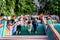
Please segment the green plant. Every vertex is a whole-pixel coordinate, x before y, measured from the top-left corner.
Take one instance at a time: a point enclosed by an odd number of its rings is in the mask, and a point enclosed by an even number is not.
[[[20,15],[23,14],[24,15],[28,13],[31,14],[36,10],[35,2],[34,4],[33,0],[28,0],[30,1],[26,0],[0,0],[0,12],[1,10],[0,15],[2,12],[2,14],[6,16],[6,15],[10,16],[14,14],[16,15]]]

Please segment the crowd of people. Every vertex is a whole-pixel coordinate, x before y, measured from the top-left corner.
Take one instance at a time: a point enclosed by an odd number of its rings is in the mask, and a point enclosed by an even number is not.
[[[42,13],[38,15],[24,15],[26,16],[21,15],[16,18],[15,18],[14,14],[11,18],[10,16],[8,17],[4,16],[4,18],[1,14],[0,17],[0,28],[4,26],[4,24],[2,24],[2,20],[7,20],[7,27],[9,31],[9,35],[13,35],[12,34],[13,27],[17,26],[16,33],[16,34],[20,34],[21,33],[21,29],[22,25],[24,25],[28,28],[28,32],[31,33],[32,27],[33,24],[34,32],[35,33],[37,33],[36,29],[37,29],[38,24],[53,24],[54,23],[55,24],[60,23],[59,21],[60,21],[59,17],[55,15],[45,15]]]

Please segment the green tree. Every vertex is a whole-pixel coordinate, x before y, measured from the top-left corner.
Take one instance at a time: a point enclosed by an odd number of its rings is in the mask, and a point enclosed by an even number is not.
[[[28,0],[30,1],[26,0],[16,0],[15,10],[16,14],[19,14],[17,15],[22,14],[28,14],[26,13],[32,14],[36,8],[35,3],[34,4],[33,0]]]
[[[0,0],[0,5],[1,11],[0,15],[2,13],[4,15],[12,15],[13,11],[15,7],[15,0]]]
[[[53,13],[58,15],[60,13],[60,8],[59,8],[60,3],[59,3],[60,1],[59,0],[49,0],[49,1],[48,0],[45,0],[46,6],[47,9],[49,9],[50,12],[50,14],[53,14]],[[58,5],[59,4],[59,5]],[[59,10],[58,10],[59,9]],[[58,12],[59,12],[59,13]]]
[[[33,10],[36,10],[36,7],[34,2],[32,1],[34,0],[28,0],[30,1],[26,0],[0,0],[0,12],[1,10],[0,15],[1,13],[5,15],[10,15],[14,14],[18,15],[23,14],[25,15],[27,13],[31,14],[35,11]]]

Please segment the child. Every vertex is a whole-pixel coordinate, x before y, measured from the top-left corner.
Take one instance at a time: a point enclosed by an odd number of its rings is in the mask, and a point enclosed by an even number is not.
[[[33,18],[32,24],[34,28],[34,33],[37,33],[37,28],[38,24],[35,18]]]
[[[11,21],[9,19],[8,24],[7,28],[9,29],[9,35],[12,35],[12,31],[13,27]]]

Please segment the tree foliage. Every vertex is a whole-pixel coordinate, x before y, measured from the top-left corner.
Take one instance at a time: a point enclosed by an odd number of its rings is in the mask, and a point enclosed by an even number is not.
[[[4,15],[12,15],[13,13],[17,15],[24,14],[28,13],[31,14],[35,11],[33,10],[36,10],[36,7],[34,2],[32,1],[34,0],[28,0],[30,1],[26,0],[0,0],[0,12],[1,10],[0,15],[2,13]]]
[[[48,9],[50,11],[50,14],[58,14],[59,15],[60,12],[60,8],[59,8],[60,6],[59,5],[60,5],[59,1],[60,2],[60,0],[45,0],[46,5],[45,5],[46,9]],[[58,5],[59,4],[59,5]]]
[[[32,1],[34,0],[0,0],[0,14],[7,15],[12,15],[13,14],[18,15],[23,14],[24,15],[28,13],[31,14],[36,10],[36,6],[34,2]],[[56,14],[60,15],[60,0],[43,0],[41,1],[45,1],[45,10],[47,10],[48,9],[51,15],[52,14]]]

